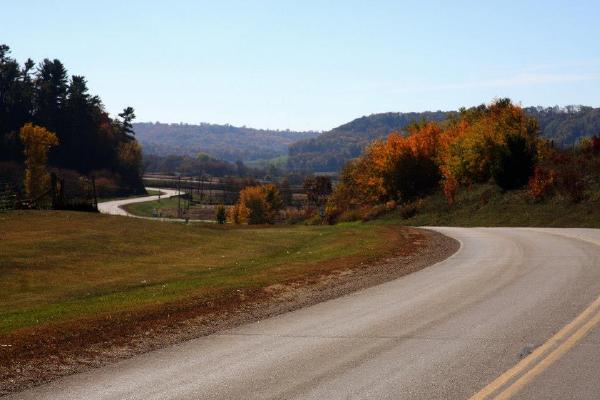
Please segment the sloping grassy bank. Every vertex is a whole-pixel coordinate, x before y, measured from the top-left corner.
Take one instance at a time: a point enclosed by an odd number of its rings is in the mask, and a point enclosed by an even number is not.
[[[86,318],[117,318],[121,314],[143,309],[156,308],[190,298],[216,300],[237,293],[304,278],[308,276],[389,256],[407,245],[405,232],[397,226],[380,221],[372,223],[356,223],[322,227],[297,226],[289,227],[241,227],[171,224],[127,218],[72,212],[13,212],[0,215],[0,335],[29,331]]]
[[[525,190],[521,191],[502,192],[496,185],[476,185],[469,190],[463,189],[458,195],[455,204],[449,205],[444,197],[440,194],[435,194],[427,197],[416,203],[417,214],[408,218],[399,210],[385,217],[386,220],[393,220],[405,225],[418,226],[525,226],[550,227],[577,227],[600,228],[600,193],[596,196],[592,194],[582,201],[574,202],[567,198],[555,197],[539,202],[534,202]]]
[[[418,270],[451,254],[457,247],[453,240],[435,234],[399,226],[396,222],[383,220],[366,223],[349,223],[332,226],[232,226],[168,223],[89,213],[20,211],[0,214],[0,385],[0,395],[99,365],[220,329],[311,304]],[[404,256],[392,262],[377,262],[397,255]]]

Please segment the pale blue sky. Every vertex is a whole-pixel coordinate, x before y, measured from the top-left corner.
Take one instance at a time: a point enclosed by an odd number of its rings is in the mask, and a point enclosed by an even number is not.
[[[134,106],[139,121],[228,123],[263,128],[325,130],[366,114],[389,111],[445,110],[487,102],[496,97],[509,97],[525,105],[585,104],[600,107],[600,1],[287,1],[86,1],[7,1],[1,6],[0,41],[10,45],[17,60],[60,58],[72,74],[85,75],[93,92],[101,96],[109,112],[115,113],[127,105]]]

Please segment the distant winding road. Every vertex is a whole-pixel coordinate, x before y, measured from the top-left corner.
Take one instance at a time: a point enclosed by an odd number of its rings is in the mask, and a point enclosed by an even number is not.
[[[101,213],[113,215],[136,217],[135,215],[129,213],[122,208],[122,206],[129,204],[158,200],[160,196],[156,195],[150,196],[138,197],[102,202],[98,202],[98,209]],[[162,192],[160,198],[167,198],[177,196],[178,190],[158,188],[145,188],[148,190],[156,190]]]
[[[431,228],[461,241],[461,249],[447,260],[402,278],[323,303],[132,358],[109,366],[61,379],[50,384],[7,397],[11,399],[78,399],[97,400],[120,399],[400,399],[599,399],[600,392],[600,229]]]

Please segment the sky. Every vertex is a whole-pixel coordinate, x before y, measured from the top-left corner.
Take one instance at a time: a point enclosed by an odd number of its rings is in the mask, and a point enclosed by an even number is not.
[[[600,1],[426,1],[307,1],[191,1],[145,1],[30,0],[1,2],[0,42],[11,46],[13,56],[22,62],[31,57],[36,63],[45,58],[60,58],[71,74],[86,76],[91,92],[100,96],[107,110],[114,115],[127,106],[134,106],[138,121],[227,123],[260,128],[304,130],[327,130],[358,117],[374,113],[456,109],[490,102],[497,97],[509,97],[524,106],[537,105],[547,106],[577,104],[600,106]]]

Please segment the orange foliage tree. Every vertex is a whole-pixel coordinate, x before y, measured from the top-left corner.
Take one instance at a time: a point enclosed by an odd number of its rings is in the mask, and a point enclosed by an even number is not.
[[[340,181],[331,197],[327,208],[329,214],[339,214],[351,209],[373,206],[389,201],[409,202],[438,188],[441,181],[444,195],[452,203],[460,186],[486,182],[492,179],[503,189],[508,190],[526,185],[533,174],[541,141],[537,138],[539,129],[536,120],[527,116],[519,106],[514,105],[507,99],[500,99],[487,106],[483,106],[461,111],[459,115],[443,124],[433,123],[412,124],[406,135],[393,131],[386,139],[373,142],[365,151],[363,155],[347,164],[340,176]]]
[[[283,208],[283,202],[277,188],[272,184],[245,187],[241,190],[238,201],[234,206],[229,209],[228,216],[229,221],[236,224],[246,223],[251,224],[259,224],[274,223],[280,210]]]

